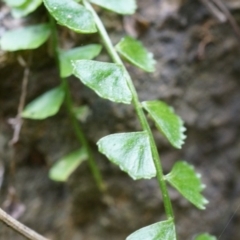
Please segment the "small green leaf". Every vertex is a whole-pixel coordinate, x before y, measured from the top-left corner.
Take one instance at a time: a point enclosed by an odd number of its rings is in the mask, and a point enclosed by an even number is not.
[[[204,233],[202,234],[201,234],[195,237],[195,240],[216,240],[218,239],[214,236],[207,234],[209,233]]]
[[[98,0],[91,0],[89,1],[100,6],[108,10],[115,12],[119,14],[127,15],[132,14],[136,11],[137,6],[136,5],[136,1],[134,0]]]
[[[11,12],[12,12],[13,17],[18,18],[20,18],[26,16],[37,9],[42,3],[42,0],[29,0],[25,1],[25,3],[19,6],[13,7]]]
[[[164,221],[156,223],[140,229],[133,233],[125,239],[128,240],[176,240],[175,226],[174,225],[173,220],[166,220],[168,221]]]
[[[161,101],[147,101],[142,103],[144,109],[148,112],[155,122],[157,127],[174,147],[180,149],[183,144],[186,137],[184,134],[185,128],[183,125],[183,122],[179,116],[175,114],[172,108],[170,107],[165,103]]]
[[[123,38],[116,46],[117,51],[127,60],[132,64],[142,69],[147,72],[153,72],[155,69],[154,64],[155,66],[155,61],[153,58],[153,54],[147,51],[142,44],[142,43],[131,37],[126,36],[128,37]]]
[[[3,50],[10,51],[24,50],[29,49],[33,49],[37,48],[45,42],[48,38],[50,34],[50,26],[47,24],[38,24],[40,25],[36,25],[18,29],[7,31],[2,37],[0,41],[0,46]]]
[[[108,99],[114,102],[120,102],[130,104],[132,99],[132,95],[128,87],[127,82],[127,77],[124,70],[122,66],[117,64],[101,62],[88,60],[79,60],[77,61],[72,61],[74,67],[73,74],[77,77],[86,85],[95,91],[99,96],[103,98]]]
[[[63,25],[74,31],[81,33],[93,33],[97,31],[93,17],[91,13],[86,9],[75,1],[73,0],[44,0],[44,3],[46,7],[52,16],[57,20],[59,24]]]
[[[121,169],[129,174],[134,180],[139,179],[146,178],[144,179],[149,179],[156,176],[156,171],[152,157],[151,149],[150,144],[149,138],[146,132],[134,132],[132,133],[121,133],[109,135],[99,140],[97,144],[100,152],[107,156],[109,160],[118,165]]]
[[[51,168],[49,174],[49,176],[52,180],[57,181],[66,181],[71,174],[83,161],[87,159],[87,153],[85,149],[83,148],[80,149],[75,151],[63,157],[54,164]]]
[[[180,161],[182,162],[176,162],[172,170],[169,174],[165,176],[167,181],[175,188],[187,199],[193,204],[200,209],[205,209],[205,205],[209,202],[202,196],[201,191],[206,187],[201,182],[200,178],[200,174],[195,173],[193,166],[189,165],[188,163]]]
[[[23,118],[36,119],[44,119],[51,116],[55,115],[58,111],[64,99],[64,91],[62,87],[63,86],[60,86],[48,91],[34,100],[26,106],[21,115]]]
[[[26,2],[28,1],[26,0],[4,0],[4,1],[8,6],[13,7],[18,7],[22,5]]]
[[[73,70],[72,63],[71,65],[71,60],[77,60],[84,59],[89,60],[94,58],[99,55],[100,52],[102,48],[101,45],[97,44],[90,44],[88,45],[83,47],[79,47],[75,48],[65,51],[61,50],[59,55],[60,57],[60,74],[62,78],[67,77],[71,75]]]

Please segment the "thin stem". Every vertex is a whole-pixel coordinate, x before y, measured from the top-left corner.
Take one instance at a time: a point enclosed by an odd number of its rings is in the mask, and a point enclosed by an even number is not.
[[[114,47],[108,34],[102,22],[89,2],[85,0],[83,0],[83,4],[93,15],[98,31],[107,50],[113,61],[123,66],[128,76],[128,82],[127,80],[128,85],[133,97],[133,104],[138,117],[142,127],[144,131],[146,131],[149,137],[151,145],[151,149],[155,166],[157,173],[157,179],[161,189],[163,197],[163,201],[166,214],[168,219],[173,219],[174,217],[171,203],[163,173],[162,167],[160,163],[160,158],[158,152],[153,135],[148,123],[145,115],[143,111],[142,106],[138,98],[138,95],[134,86],[131,78],[122,61]]]
[[[88,163],[91,171],[98,187],[101,192],[105,192],[106,188],[104,182],[103,182],[101,174],[97,166],[95,161],[91,150],[89,144],[80,124],[75,116],[74,112],[73,111],[73,102],[71,96],[70,89],[68,83],[66,79],[61,77],[61,82],[64,88],[65,94],[65,102],[66,106],[71,122],[71,124],[74,130],[74,132],[79,143],[81,145],[86,149],[88,156]],[[50,19],[52,31],[53,32],[52,37],[52,44],[56,61],[58,65],[59,70],[60,69],[59,56],[59,47],[57,31],[55,21],[50,14]]]
[[[48,240],[48,239],[40,235],[31,229],[21,223],[9,215],[0,208],[0,220],[6,224],[8,226],[23,236],[31,240]]]
[[[21,130],[23,122],[21,115],[22,112],[24,108],[25,104],[26,97],[27,93],[27,89],[29,78],[30,73],[30,69],[29,67],[31,58],[29,55],[29,58],[27,62],[24,61],[20,55],[19,60],[19,61],[24,68],[24,72],[21,89],[21,93],[19,102],[17,115],[15,118],[9,119],[9,122],[12,126],[14,130],[13,136],[9,143],[10,146],[12,146],[18,142],[19,140]]]

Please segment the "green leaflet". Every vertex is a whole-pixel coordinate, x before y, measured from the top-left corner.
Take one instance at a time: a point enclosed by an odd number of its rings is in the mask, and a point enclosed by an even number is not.
[[[62,50],[59,52],[60,62],[60,74],[62,78],[67,77],[71,75],[73,70],[73,67],[71,63],[71,60],[77,60],[84,59],[89,60],[94,58],[99,55],[100,52],[102,48],[101,45],[97,44],[89,44],[89,45],[81,47],[74,48],[66,51]]]
[[[195,237],[195,240],[216,240],[218,239],[214,236],[210,235],[206,233],[202,234],[201,234]]]
[[[170,107],[165,103],[161,101],[147,101],[142,103],[144,109],[148,112],[155,122],[157,127],[174,147],[180,149],[182,146],[184,142],[185,136],[183,132],[186,130],[180,117],[174,113],[173,109]]]
[[[36,119],[44,119],[51,116],[55,115],[58,111],[64,99],[64,90],[62,86],[60,86],[46,92],[34,100],[26,106],[21,115],[23,118]]]
[[[37,48],[45,42],[48,38],[50,34],[50,26],[47,24],[38,24],[40,25],[36,25],[18,29],[7,31],[2,37],[0,41],[0,46],[3,50],[10,51],[24,50],[29,49],[33,49]]]
[[[127,15],[132,14],[136,11],[137,6],[136,5],[136,1],[134,0],[98,0],[91,0],[89,1],[100,6],[108,10],[115,12],[119,14]]]
[[[4,1],[8,6],[13,7],[18,7],[24,4],[27,0],[4,0]]]
[[[128,240],[176,240],[175,227],[173,221],[174,220],[166,220],[168,221],[164,221],[156,223],[140,229],[133,233],[125,239]]]
[[[52,16],[57,20],[59,24],[63,25],[74,31],[81,33],[93,33],[97,31],[93,17],[91,13],[81,5],[76,2],[77,1],[71,0],[44,0],[44,3],[46,7]]]
[[[42,2],[42,0],[27,0],[21,5],[13,7],[11,12],[12,12],[13,17],[18,18],[20,18],[26,16],[37,9],[41,4]]]
[[[119,102],[127,104],[130,104],[132,99],[132,95],[127,85],[127,78],[125,73],[123,67],[117,64],[101,62],[88,60],[79,60],[77,61],[72,61],[74,67],[73,74],[77,77],[86,85],[95,91],[99,96],[103,98],[108,99],[114,102]]]
[[[123,38],[116,46],[117,51],[127,60],[134,65],[142,69],[147,72],[151,72],[155,71],[155,61],[153,57],[153,54],[147,51],[142,44],[142,43],[131,37],[127,36],[128,37]]]
[[[66,181],[71,174],[83,161],[87,159],[87,153],[85,149],[83,148],[80,149],[75,151],[63,157],[54,164],[51,168],[49,173],[49,177],[53,180],[58,181]]]
[[[156,176],[156,171],[152,157],[151,149],[148,134],[145,132],[134,132],[130,133],[121,133],[109,135],[99,140],[97,144],[100,152],[107,156],[109,160],[118,165],[122,170],[126,172],[135,180],[144,178],[149,179]]]
[[[202,196],[201,192],[205,187],[206,186],[202,184],[200,179],[200,175],[195,172],[193,166],[189,165],[188,163],[180,161],[182,162],[176,162],[172,170],[169,174],[165,176],[167,181],[175,188],[188,200],[193,204],[200,209],[205,209],[205,205],[209,202]]]

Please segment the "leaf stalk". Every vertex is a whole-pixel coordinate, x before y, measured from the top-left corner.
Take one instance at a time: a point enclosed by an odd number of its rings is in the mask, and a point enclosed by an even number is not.
[[[159,184],[162,194],[163,198],[163,202],[166,214],[168,219],[174,219],[174,216],[170,199],[167,189],[166,183],[164,177],[163,171],[160,159],[158,152],[153,135],[145,115],[143,111],[142,106],[139,100],[138,95],[132,80],[127,70],[117,52],[114,47],[110,38],[101,20],[90,3],[86,0],[82,0],[83,5],[91,12],[95,20],[95,23],[104,45],[106,48],[108,53],[114,62],[122,66],[124,69],[128,77],[127,83],[133,97],[132,101],[139,120],[144,131],[146,131],[149,137],[150,141],[152,154],[157,174],[157,180]]]

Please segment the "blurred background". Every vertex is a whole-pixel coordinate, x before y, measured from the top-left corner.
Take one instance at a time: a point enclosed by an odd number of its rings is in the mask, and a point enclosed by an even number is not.
[[[151,123],[162,161],[165,173],[169,172],[176,160],[184,160],[194,165],[196,169],[202,176],[202,180],[207,186],[203,193],[209,201],[205,211],[198,210],[170,187],[169,188],[176,218],[177,230],[180,240],[191,240],[197,233],[208,232],[224,240],[240,240],[240,212],[238,208],[240,204],[240,47],[240,2],[236,0],[138,0],[137,13],[132,16],[121,17],[116,14],[97,9],[109,32],[114,44],[127,34],[137,38],[153,53],[157,62],[156,71],[151,74],[142,72],[134,67],[127,65],[136,87],[141,101],[160,99],[170,104],[185,122],[187,138],[182,150],[173,149]],[[89,109],[88,115],[82,120],[82,124],[108,188],[108,196],[103,196],[97,189],[86,162],[81,165],[71,176],[66,183],[58,183],[49,179],[48,174],[50,168],[57,159],[79,147],[64,107],[54,116],[42,121],[24,120],[18,142],[13,146],[8,145],[13,136],[13,130],[9,122],[17,113],[24,70],[20,60],[32,57],[27,94],[27,103],[59,83],[58,73],[48,42],[36,50],[10,53],[0,50],[0,206],[26,225],[53,240],[69,239],[74,240],[123,240],[132,232],[142,227],[156,222],[165,218],[159,187],[155,179],[134,181],[97,151],[95,143],[102,137],[110,133],[139,130],[139,125],[132,106],[117,104],[101,99],[73,76],[68,79],[76,106],[87,105]],[[34,12],[22,19],[12,17],[11,10],[4,2],[0,2],[0,38],[5,31],[34,23],[48,21],[46,10],[41,6]],[[70,48],[100,41],[97,34],[87,35],[79,35],[59,26],[62,48]],[[0,222],[0,239],[18,240],[25,239]],[[104,49],[98,59],[105,61],[110,61]]]

